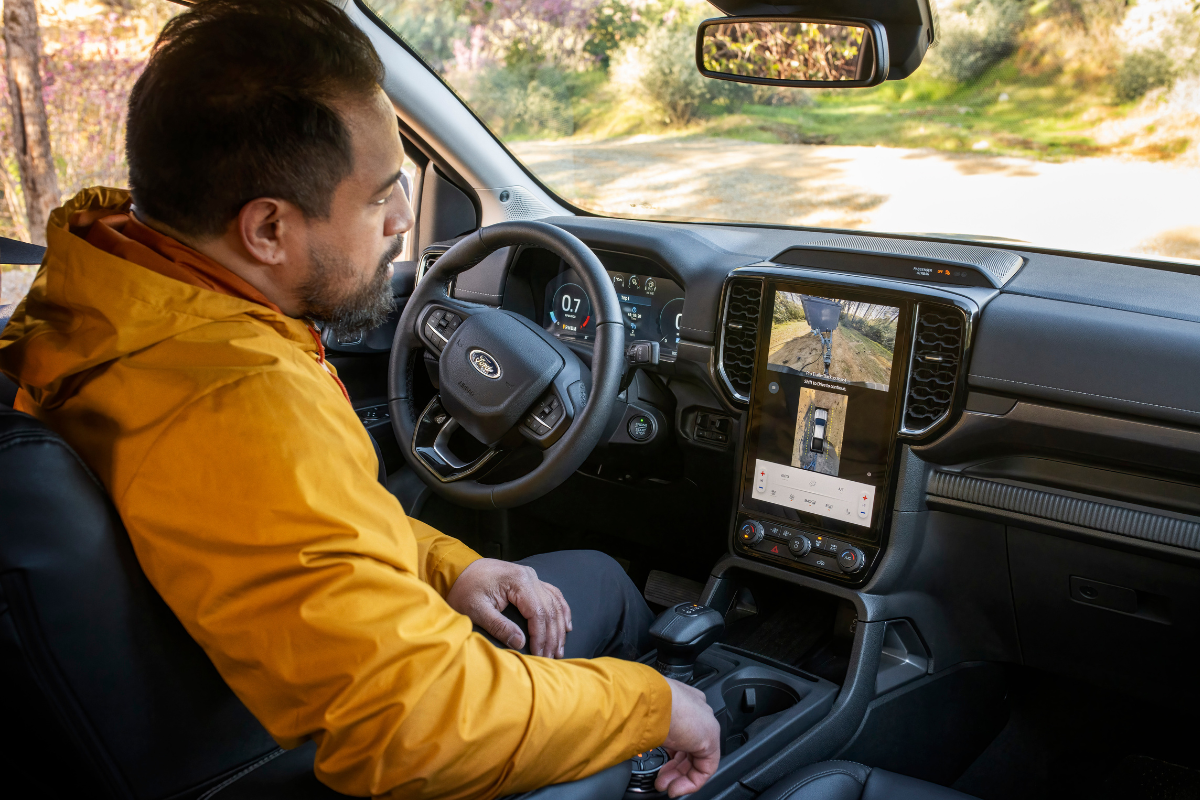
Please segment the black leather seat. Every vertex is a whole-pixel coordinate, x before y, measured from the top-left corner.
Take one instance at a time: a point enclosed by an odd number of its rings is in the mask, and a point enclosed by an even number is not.
[[[0,774],[7,790],[14,782],[29,784],[24,796],[107,797],[135,800],[275,800],[328,800],[344,797],[318,782],[313,773],[314,744],[283,752],[226,685],[200,647],[193,641],[142,573],[120,520],[100,483],[61,438],[29,416],[0,406],[0,656],[0,715],[7,745],[0,749]],[[531,793],[539,800],[614,800],[622,795],[631,770],[627,762],[588,778]]]
[[[798,770],[775,784],[760,796],[757,800],[972,800],[969,796],[941,786],[905,776],[847,761],[824,761]]]

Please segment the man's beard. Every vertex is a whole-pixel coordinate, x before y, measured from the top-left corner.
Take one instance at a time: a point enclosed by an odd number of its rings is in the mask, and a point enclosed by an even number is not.
[[[402,237],[396,236],[382,257],[371,280],[348,294],[343,294],[344,285],[356,275],[356,269],[340,253],[332,254],[310,247],[313,275],[300,289],[303,315],[324,324],[338,338],[352,338],[385,323],[394,307],[394,299],[387,269],[403,247]]]

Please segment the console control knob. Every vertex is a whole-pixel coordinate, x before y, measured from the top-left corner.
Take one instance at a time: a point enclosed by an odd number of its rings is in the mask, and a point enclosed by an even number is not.
[[[807,555],[812,549],[812,544],[809,538],[802,534],[793,534],[788,543],[788,548],[794,557],[801,558]]]
[[[752,520],[748,520],[740,527],[738,535],[740,541],[745,545],[750,546],[759,542],[764,538],[764,531],[763,526],[759,522]]]
[[[645,752],[636,754],[631,759],[632,770],[627,792],[642,794],[649,794],[654,793],[654,784],[658,773],[665,764],[670,760],[670,757],[662,747]]]
[[[862,569],[865,563],[865,557],[863,553],[859,548],[847,545],[841,551],[838,556],[838,562],[843,571],[847,573],[855,573]]]

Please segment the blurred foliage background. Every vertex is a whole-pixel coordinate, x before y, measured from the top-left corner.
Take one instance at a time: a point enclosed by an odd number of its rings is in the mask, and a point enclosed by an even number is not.
[[[128,173],[124,155],[126,106],[130,90],[141,72],[156,35],[166,21],[183,8],[166,0],[39,0],[38,15],[43,53],[41,64],[43,91],[59,188],[64,198],[92,185],[126,186]],[[0,177],[3,201],[0,205],[0,235],[30,241],[13,144],[6,75],[0,77]],[[34,269],[6,267],[0,283],[0,306],[25,294]],[[5,63],[0,57],[0,74]]]
[[[702,78],[693,65],[696,24],[719,13],[703,0],[369,0],[371,6],[463,96],[486,123],[506,141],[571,139],[589,141],[662,133],[791,144],[875,145],[1021,157],[1049,161],[1106,156],[1200,166],[1200,0],[934,0],[939,40],[916,75],[868,90],[807,90],[749,86]],[[59,187],[64,198],[91,184],[125,185],[124,117],[127,98],[160,27],[182,8],[166,0],[38,0],[44,93]],[[0,113],[0,235],[29,239],[7,113]],[[5,274],[3,297],[20,296],[27,274]],[[1164,254],[1200,255],[1200,240]],[[5,80],[0,82],[0,99],[8,100]]]
[[[678,129],[765,142],[867,144],[981,151],[1046,159],[1114,153],[1161,161],[1196,155],[1195,131],[1200,120],[1200,1],[1187,0],[940,0],[937,4],[938,41],[915,76],[870,90],[802,90],[739,86],[700,78],[693,67],[695,25],[718,12],[699,0],[371,0],[378,14],[431,63],[497,133],[506,139],[569,137],[601,138]]]

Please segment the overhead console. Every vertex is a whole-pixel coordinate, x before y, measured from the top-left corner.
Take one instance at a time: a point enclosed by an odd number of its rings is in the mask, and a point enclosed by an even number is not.
[[[733,539],[736,552],[846,583],[862,583],[883,546],[890,510],[897,439],[922,439],[941,427],[962,404],[957,387],[974,310],[964,299],[943,293],[923,294],[889,287],[795,279],[785,270],[770,267],[754,278],[741,269],[729,283],[724,311],[721,373],[729,383],[741,379],[749,406]],[[749,376],[738,371],[749,365]]]

